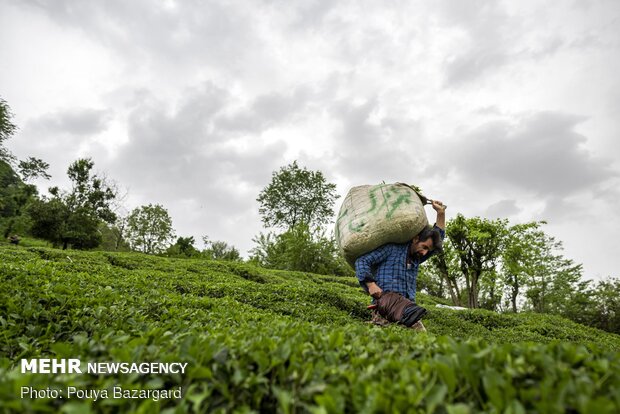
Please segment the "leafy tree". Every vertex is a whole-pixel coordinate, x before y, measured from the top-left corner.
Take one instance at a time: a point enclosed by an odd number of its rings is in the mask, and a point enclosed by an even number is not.
[[[502,302],[504,287],[504,285],[497,268],[495,267],[484,272],[482,277],[480,278],[479,296],[478,302],[480,308],[495,311],[501,311]]]
[[[5,238],[12,234],[18,233],[23,234],[30,231],[30,217],[26,214],[27,206],[37,198],[38,194],[36,186],[24,182],[9,164],[4,161],[0,160],[0,226]]]
[[[257,199],[260,204],[259,213],[261,214],[264,225],[282,228],[284,232],[280,234],[271,233],[261,234],[254,239],[256,246],[251,252],[251,260],[264,266],[279,269],[296,270],[328,274],[352,274],[351,270],[338,253],[334,238],[326,238],[320,226],[329,223],[334,213],[333,206],[337,197],[335,184],[328,183],[320,171],[311,171],[304,167],[300,168],[295,161],[273,173],[271,183],[262,190]]]
[[[620,278],[612,278],[610,277],[605,280],[600,281],[591,293],[592,301],[592,307],[584,309],[587,310],[588,320],[584,322],[590,324],[600,329],[615,333],[620,335]]]
[[[83,250],[97,248],[102,243],[102,235],[99,229],[101,220],[89,210],[83,207],[79,207],[68,215],[66,222],[66,227],[63,236],[63,249],[67,248],[69,243],[73,249]]]
[[[505,248],[502,253],[503,273],[504,282],[508,290],[508,295],[511,307],[513,312],[517,313],[517,301],[522,289],[533,274],[535,268],[534,263],[537,257],[541,255],[543,250],[544,232],[540,229],[540,225],[546,223],[541,221],[514,225],[508,228]]]
[[[151,204],[135,208],[129,215],[127,221],[127,238],[132,248],[147,254],[155,254],[162,253],[174,238],[174,232],[171,218],[165,208],[158,204],[154,205]]]
[[[200,253],[194,246],[195,240],[193,236],[187,237],[179,237],[175,243],[166,250],[166,255],[171,256],[192,257],[196,257],[200,255]]]
[[[298,224],[303,222],[310,226],[328,224],[334,214],[333,205],[337,197],[335,184],[328,183],[320,171],[311,171],[305,168],[300,168],[296,161],[273,173],[271,183],[261,191],[257,199],[260,204],[259,213],[261,214],[263,223],[267,226],[279,227],[290,230]]]
[[[194,246],[195,240],[193,236],[188,237],[178,237],[176,244],[179,248],[179,253],[188,257],[194,256],[198,254],[198,250]]]
[[[484,273],[489,274],[495,270],[504,245],[506,232],[507,220],[490,220],[477,217],[467,218],[459,214],[447,225],[446,232],[449,237],[458,257],[460,270],[465,280],[469,308],[479,308],[479,298],[480,280]]]
[[[3,229],[4,238],[15,233],[25,233],[30,227],[29,217],[24,213],[29,202],[35,198],[38,194],[35,186],[24,182],[39,176],[50,178],[46,171],[49,165],[41,160],[31,157],[24,161],[19,161],[19,169],[21,176],[15,172],[16,157],[3,144],[13,135],[17,128],[12,121],[13,115],[6,101],[0,98],[0,225]]]
[[[317,229],[312,231],[306,223],[301,223],[279,235],[269,234],[261,234],[253,240],[258,244],[251,252],[251,260],[265,267],[277,269],[303,271],[321,274],[353,275],[353,271],[339,255],[335,239],[327,237]]]
[[[13,169],[10,164],[0,160],[0,217],[13,217],[21,215],[23,208],[31,198],[37,194],[35,185],[26,184]]]
[[[419,289],[424,289],[430,294],[441,298],[450,299],[454,305],[459,306],[463,303],[463,293],[461,287],[462,276],[459,266],[459,260],[455,250],[449,238],[446,238],[443,244],[443,252],[432,257],[429,261],[430,266],[421,266],[417,282]]]
[[[61,245],[65,250],[69,245],[77,249],[85,249],[97,247],[103,240],[99,229],[101,222],[113,224],[116,219],[116,215],[110,207],[116,196],[115,191],[107,184],[106,180],[91,172],[95,163],[90,159],[78,159],[69,166],[67,173],[72,183],[71,191],[63,191],[56,187],[49,188],[51,199],[38,200],[30,206],[28,210],[33,223],[32,232],[34,236],[43,238],[51,242],[56,246]]]
[[[12,119],[13,115],[10,108],[4,99],[0,98],[0,161],[11,163],[15,158],[9,150],[5,147],[4,142],[12,136],[17,128],[15,124],[12,123]]]
[[[561,242],[550,236],[545,235],[539,240],[538,251],[532,261],[533,271],[529,279],[526,295],[534,311],[542,313],[554,313],[567,316],[570,311],[570,307],[575,305],[580,293],[586,290],[588,282],[582,281],[582,264],[575,264],[573,260],[565,258],[559,253],[563,248]]]
[[[116,215],[111,208],[111,204],[116,197],[115,192],[105,180],[97,175],[91,175],[91,171],[95,163],[90,159],[79,159],[71,164],[67,173],[72,182],[72,191],[63,197],[71,211],[82,209],[108,223],[113,223],[116,219]]]
[[[242,259],[239,251],[234,247],[223,241],[211,241],[208,236],[204,236],[203,241],[206,247],[202,254],[210,259],[217,260],[242,261]]]
[[[0,161],[3,161],[13,166],[17,158],[6,148],[4,142],[13,136],[18,127],[12,121],[13,114],[10,108],[4,99],[0,98]],[[23,181],[28,181],[39,176],[47,179],[51,178],[47,172],[50,165],[38,158],[30,157],[28,159],[19,162],[19,168]]]
[[[125,237],[127,226],[128,216],[118,216],[116,222],[111,227],[114,243],[114,250],[130,250],[130,246]]]
[[[28,181],[35,178],[40,177],[47,179],[52,178],[47,172],[49,164],[40,159],[32,157],[30,157],[26,160],[21,160],[18,165],[19,167],[20,173],[24,181]]]
[[[102,242],[99,248],[105,251],[131,251],[131,248],[128,242],[125,238],[126,234],[127,218],[126,216],[117,216],[117,220],[112,224],[101,222],[100,225],[99,230],[102,236]]]
[[[28,208],[28,213],[33,218],[33,222],[31,230],[32,235],[52,242],[53,246],[57,247],[65,241],[67,221],[70,214],[67,206],[60,197],[54,197],[48,200],[44,200],[36,199]]]

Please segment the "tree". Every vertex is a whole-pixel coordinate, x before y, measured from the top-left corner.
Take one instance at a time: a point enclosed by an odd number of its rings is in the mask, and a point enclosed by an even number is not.
[[[489,270],[485,271],[479,280],[478,299],[478,305],[481,309],[485,309],[493,311],[502,311],[502,301],[504,290],[504,284],[496,266]]]
[[[28,208],[28,212],[31,217],[33,222],[31,229],[31,235],[50,241],[56,248],[66,240],[66,223],[69,216],[69,212],[67,206],[60,197],[54,197],[48,200],[36,199]]]
[[[64,198],[70,210],[74,211],[82,209],[108,223],[113,223],[116,219],[116,214],[112,211],[111,204],[116,197],[115,192],[105,180],[97,175],[91,175],[91,171],[95,163],[89,158],[87,159],[79,159],[70,165],[67,173],[72,182],[72,188],[71,192],[65,195]]]
[[[194,246],[195,240],[193,236],[187,237],[178,237],[176,244],[179,248],[179,253],[185,256],[191,257],[198,254],[198,250]]]
[[[131,251],[131,248],[125,237],[126,217],[118,217],[114,224],[109,224],[101,222],[100,224],[99,231],[102,236],[102,241],[98,248],[104,251]]]
[[[40,159],[32,157],[30,157],[26,160],[23,160],[19,162],[18,166],[22,177],[24,181],[28,181],[35,178],[40,177],[47,179],[52,178],[47,172],[49,164]]]
[[[3,161],[15,167],[16,157],[5,146],[4,142],[13,136],[18,127],[12,121],[13,114],[10,108],[4,99],[0,98],[0,161]],[[19,161],[19,169],[23,180],[26,181],[39,176],[48,179],[51,178],[47,172],[50,165],[38,158],[30,157],[27,160]]]
[[[3,230],[4,238],[16,233],[25,233],[30,227],[29,217],[24,213],[28,204],[37,197],[38,193],[35,186],[25,182],[31,179],[40,176],[46,179],[50,177],[46,171],[49,165],[41,160],[31,157],[24,161],[19,161],[19,168],[20,174],[16,173],[16,158],[3,144],[13,135],[17,128],[12,121],[13,115],[6,101],[0,98],[0,226]]]
[[[20,216],[24,207],[32,197],[36,196],[37,192],[36,187],[30,184],[26,184],[7,162],[0,160],[0,217],[13,218]]]
[[[539,241],[536,254],[532,261],[533,267],[532,273],[529,279],[526,295],[534,312],[559,314],[568,317],[579,301],[584,301],[583,296],[589,282],[582,280],[582,264],[576,264],[573,260],[565,258],[559,253],[563,248],[561,242],[550,236],[544,235]]]
[[[202,253],[209,259],[218,260],[241,261],[241,256],[239,251],[233,246],[223,241],[210,241],[207,235],[202,238],[206,248]]]
[[[126,216],[117,216],[117,220],[111,227],[111,232],[113,237],[114,245],[114,250],[129,250],[130,248],[129,244],[126,239],[125,235],[127,226],[128,217]]]
[[[595,289],[590,292],[593,299],[593,306],[587,313],[590,318],[585,322],[603,330],[620,334],[620,278],[612,278],[610,277],[605,280],[600,281],[597,285]]]
[[[306,223],[300,223],[280,235],[270,233],[266,235],[261,233],[258,237],[253,240],[257,245],[250,251],[251,255],[250,260],[262,266],[277,269],[303,271],[321,274],[330,274],[352,276],[353,272],[345,261],[340,257],[334,237],[329,238],[316,229],[314,233]]]
[[[171,218],[165,208],[158,204],[154,205],[151,204],[139,207],[133,210],[128,217],[127,222],[127,238],[132,248],[147,254],[157,254],[164,251],[174,238],[174,232]]]
[[[453,304],[460,307],[463,299],[460,285],[462,277],[459,266],[459,259],[453,246],[449,238],[443,241],[443,251],[433,256],[429,261],[430,266],[421,266],[418,278],[418,283],[421,289],[426,289],[429,294],[447,299],[451,299]],[[444,292],[447,290],[448,295]]]
[[[0,161],[4,161],[10,164],[15,158],[9,150],[5,147],[4,142],[12,136],[17,128],[15,124],[12,123],[12,119],[13,115],[10,108],[4,99],[0,98]]]
[[[542,254],[543,244],[545,234],[540,228],[540,224],[546,224],[542,221],[514,225],[508,228],[505,247],[502,253],[502,265],[504,283],[508,289],[508,295],[511,307],[513,312],[517,313],[517,301],[522,289],[526,284],[528,279],[532,277],[534,270],[534,263],[537,257]]]
[[[97,247],[103,241],[99,227],[102,222],[112,224],[116,219],[116,215],[110,207],[116,196],[115,191],[107,184],[106,180],[91,172],[95,163],[90,159],[78,159],[69,166],[67,173],[72,183],[72,187],[69,192],[60,190],[57,186],[48,189],[52,197],[48,199],[38,200],[29,207],[28,211],[33,223],[32,232],[34,236],[43,238],[51,242],[56,246],[61,245],[65,250],[69,245],[77,249],[85,249]]]
[[[257,199],[260,204],[259,212],[266,227],[271,226],[285,229],[281,234],[269,233],[260,235],[254,239],[256,246],[251,252],[251,260],[264,266],[272,268],[304,271],[328,274],[352,274],[343,259],[339,257],[334,239],[325,237],[321,226],[330,222],[334,213],[333,206],[337,197],[335,184],[328,183],[320,171],[312,171],[301,167],[295,161],[273,173],[271,183],[262,190]]]
[[[329,223],[334,213],[333,204],[338,197],[335,184],[328,183],[320,171],[311,171],[305,168],[300,168],[296,161],[273,173],[271,183],[261,191],[257,199],[260,204],[259,212],[265,225],[287,229],[292,229],[296,225],[303,222],[311,226],[318,226]]]
[[[446,232],[449,237],[459,259],[459,265],[465,281],[469,308],[479,308],[479,296],[480,280],[483,274],[494,274],[505,240],[507,220],[490,220],[477,217],[471,218],[466,218],[459,213],[456,218],[450,221],[447,226]]]
[[[201,253],[194,247],[195,240],[193,236],[187,237],[178,237],[176,242],[166,250],[166,254],[169,256],[196,257]]]

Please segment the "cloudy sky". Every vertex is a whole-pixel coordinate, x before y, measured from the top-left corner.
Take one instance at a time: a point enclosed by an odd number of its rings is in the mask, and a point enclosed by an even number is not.
[[[448,218],[459,212],[469,216],[509,218],[513,222],[547,220],[546,231],[564,242],[566,256],[584,265],[586,279],[619,276],[620,190],[620,4],[617,0],[533,1],[335,1],[331,0],[285,1],[156,1],[0,0],[0,95],[11,107],[20,130],[6,145],[20,158],[32,155],[50,162],[52,181],[38,183],[43,193],[51,184],[67,187],[66,168],[77,157],[92,157],[96,168],[124,188],[126,210],[148,203],[162,203],[170,212],[178,235],[225,240],[245,252],[253,246],[252,237],[262,230],[256,198],[275,170],[295,160],[308,168],[322,171],[343,197],[352,185],[399,181],[417,184],[430,196],[448,203]]]

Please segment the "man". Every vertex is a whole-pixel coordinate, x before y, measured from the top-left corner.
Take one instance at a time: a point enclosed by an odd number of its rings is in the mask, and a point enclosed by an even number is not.
[[[375,305],[385,292],[394,292],[414,303],[416,294],[416,283],[419,265],[441,249],[443,240],[445,236],[445,207],[441,201],[434,200],[431,205],[437,214],[435,225],[424,229],[409,242],[401,244],[388,243],[358,258],[355,263],[356,275],[361,285],[373,298]],[[386,325],[390,322],[380,315],[377,309],[372,309],[373,317],[372,322],[379,325]],[[411,327],[419,331],[426,331],[421,321],[417,321]],[[391,294],[390,300],[395,296]]]

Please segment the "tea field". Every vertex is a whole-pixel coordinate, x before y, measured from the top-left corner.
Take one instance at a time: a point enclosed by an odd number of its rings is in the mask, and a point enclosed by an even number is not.
[[[421,294],[418,301],[430,311],[425,321],[429,334],[422,334],[396,326],[381,328],[369,324],[368,297],[362,292],[355,279],[295,272],[266,270],[242,263],[172,259],[129,253],[63,251],[44,247],[19,247],[2,244],[0,250],[0,412],[17,413],[40,412],[85,413],[93,412],[182,413],[188,412],[375,413],[604,413],[620,413],[620,337],[549,315],[523,314],[500,314],[484,311],[455,311],[434,307],[438,300]],[[20,360],[78,358],[82,364],[100,362],[136,362],[187,363],[185,373],[56,373],[23,373]],[[181,398],[114,398],[114,387],[126,390],[181,390]],[[90,398],[67,394],[68,387],[92,393]],[[56,391],[57,399],[39,395]]]

